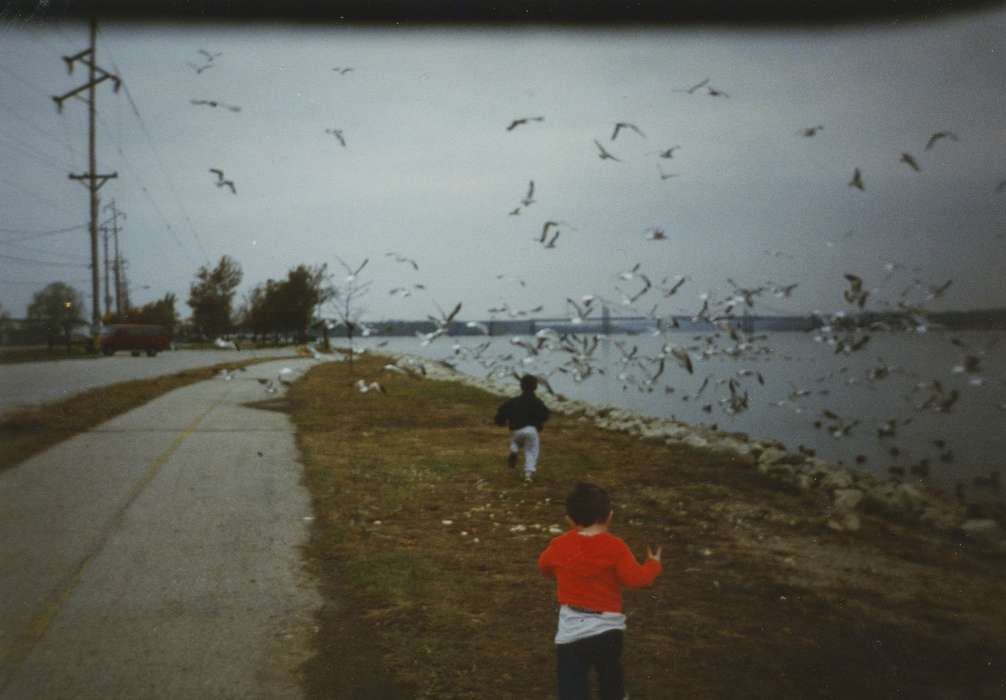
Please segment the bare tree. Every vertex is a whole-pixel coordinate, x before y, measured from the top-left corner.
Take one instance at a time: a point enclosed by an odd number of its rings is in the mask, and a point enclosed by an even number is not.
[[[339,324],[344,327],[349,346],[349,360],[352,369],[354,357],[353,339],[362,328],[361,318],[366,309],[361,305],[361,301],[369,291],[373,281],[361,281],[360,274],[369,261],[369,257],[354,269],[339,258],[340,263],[348,273],[342,282],[334,282],[331,286],[332,295],[330,300]],[[327,342],[327,324],[323,323],[325,330]]]

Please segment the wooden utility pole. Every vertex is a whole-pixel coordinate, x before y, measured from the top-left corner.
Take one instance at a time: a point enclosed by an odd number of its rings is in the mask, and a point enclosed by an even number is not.
[[[120,269],[121,269],[119,249],[119,229],[118,218],[128,218],[125,213],[118,210],[116,206],[115,200],[111,200],[103,209],[112,211],[110,220],[113,234],[115,256],[114,257],[113,270],[115,277],[115,286],[116,314],[121,316],[123,310],[122,297],[123,299]]]
[[[117,177],[117,173],[103,175],[96,173],[96,131],[95,127],[96,105],[96,86],[106,80],[113,80],[116,93],[121,88],[121,81],[119,77],[107,72],[96,65],[96,45],[97,23],[93,15],[90,20],[90,47],[72,56],[62,57],[72,75],[74,64],[78,61],[88,67],[88,82],[63,95],[53,97],[59,111],[62,112],[63,102],[71,97],[83,99],[88,103],[89,123],[89,172],[78,175],[70,174],[68,178],[80,181],[88,186],[90,197],[90,227],[92,286],[92,323],[96,329],[100,321],[100,294],[98,252],[98,213],[99,205],[98,190],[109,179]],[[86,99],[78,96],[85,91],[89,94]]]
[[[111,310],[111,306],[112,300],[110,288],[110,279],[109,270],[110,264],[108,246],[109,231],[107,226],[101,226],[101,230],[103,242],[104,254],[104,282],[105,292],[104,296],[105,304],[105,314],[110,316]]]

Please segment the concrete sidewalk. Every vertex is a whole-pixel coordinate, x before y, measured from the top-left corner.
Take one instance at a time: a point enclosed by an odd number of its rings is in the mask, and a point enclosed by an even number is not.
[[[307,657],[321,595],[302,571],[298,548],[306,541],[311,513],[289,419],[280,413],[243,407],[242,403],[270,398],[255,377],[274,378],[283,366],[306,371],[312,360],[291,360],[254,366],[227,381],[216,379],[179,389],[57,446],[0,475],[0,698],[283,698],[300,696],[297,668]]]

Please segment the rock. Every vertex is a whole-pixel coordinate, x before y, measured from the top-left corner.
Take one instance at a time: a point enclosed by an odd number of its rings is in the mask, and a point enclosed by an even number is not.
[[[799,488],[804,491],[808,491],[812,489],[815,483],[813,477],[807,474],[799,474],[797,477],[796,483]]]
[[[820,485],[822,489],[837,490],[846,490],[853,486],[854,481],[852,476],[846,469],[836,468],[838,469],[828,470],[821,480]]]
[[[894,497],[900,509],[909,512],[914,512],[920,510],[925,506],[928,499],[925,494],[912,484],[902,483],[897,485],[894,492]]]
[[[995,520],[988,518],[982,518],[978,519],[969,519],[960,525],[960,531],[967,536],[972,538],[991,542],[1001,540],[1004,535],[1003,530]]]
[[[838,489],[833,492],[834,500],[833,507],[836,512],[848,512],[856,510],[864,498],[864,494],[861,490],[855,489]]]
[[[787,457],[787,453],[777,448],[769,447],[760,452],[758,457],[759,465],[772,465],[778,463]]]
[[[774,477],[789,478],[793,477],[794,473],[794,469],[793,465],[775,463],[771,464],[767,464],[759,462],[757,469],[761,474]]]
[[[852,532],[859,531],[861,527],[861,519],[858,513],[854,511],[843,511],[833,515],[827,522],[827,526],[831,529],[838,532]]]
[[[940,531],[946,532],[955,528],[959,524],[959,519],[955,513],[946,507],[934,506],[927,506],[920,515],[920,521],[928,524]]]
[[[709,444],[707,440],[698,435],[693,434],[686,437],[683,441],[686,444],[692,447],[705,447]]]

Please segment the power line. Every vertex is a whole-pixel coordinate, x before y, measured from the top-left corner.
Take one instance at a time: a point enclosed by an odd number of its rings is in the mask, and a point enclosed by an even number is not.
[[[11,260],[23,263],[43,265],[65,267],[79,267],[90,268],[90,264],[84,263],[74,263],[47,261],[0,254],[0,258]]]
[[[0,175],[0,181],[40,201],[49,205],[60,209],[74,216],[76,214],[61,203],[32,191],[23,187],[17,183],[10,180]]]
[[[14,247],[31,252],[38,253],[69,259],[76,258],[79,263],[80,259],[86,257],[79,254],[48,250],[24,245],[14,241],[0,241],[0,246],[4,245]]]
[[[209,262],[209,256],[206,251],[192,221],[187,212],[162,160],[136,103],[132,96],[128,83],[124,81],[123,86],[127,100],[142,130],[153,153],[164,178],[181,211],[206,262]],[[110,62],[116,73],[120,74],[118,67],[111,50],[109,50]]]
[[[0,232],[5,233],[13,233],[35,235],[39,235],[39,236],[52,234],[63,233],[87,228],[86,223],[74,226],[56,229],[52,229],[39,231],[33,231],[25,229],[4,228],[0,228]]]
[[[21,153],[33,158],[38,162],[50,166],[57,170],[61,171],[65,170],[66,165],[57,161],[51,155],[35,149],[24,142],[18,140],[7,132],[0,130],[0,138],[4,138],[9,147],[15,148]]]

